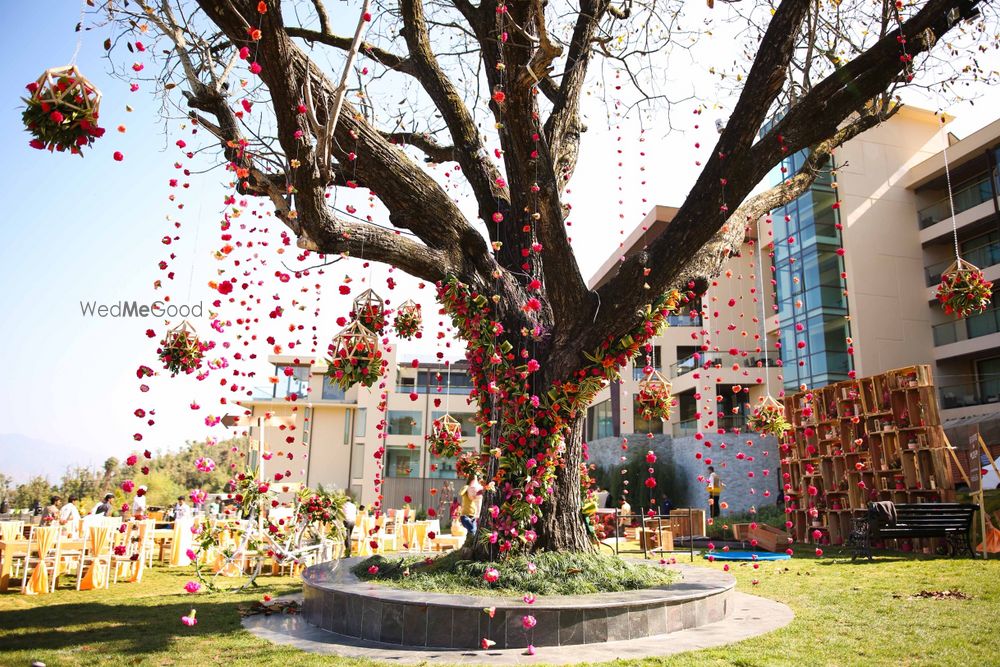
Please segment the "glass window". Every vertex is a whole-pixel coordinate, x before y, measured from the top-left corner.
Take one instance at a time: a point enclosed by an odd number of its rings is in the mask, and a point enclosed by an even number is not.
[[[352,416],[349,411],[345,411],[344,416],[343,445],[349,445],[351,441],[352,420]]]
[[[439,458],[434,456],[430,456],[430,462],[427,474],[428,478],[443,479],[454,479],[458,477],[455,458]]]
[[[363,443],[355,442],[351,456],[350,469],[350,475],[352,479],[358,479],[363,478],[364,474],[365,452],[365,447]]]
[[[345,390],[333,382],[329,376],[325,375],[323,376],[322,391],[322,398],[325,400],[345,400]]]
[[[385,473],[387,477],[399,478],[414,477],[418,477],[419,455],[416,451],[403,448],[389,447],[386,451],[386,460]]]
[[[388,435],[397,435],[418,436],[422,434],[422,429],[421,425],[422,415],[420,411],[396,411],[390,410],[388,413]]]
[[[1000,357],[981,360],[976,362],[976,372],[980,396],[985,402],[992,403],[1000,401]]]
[[[285,398],[293,394],[300,398],[305,398],[308,393],[308,386],[310,371],[310,367],[305,365],[276,364],[275,369],[275,374],[277,378],[273,394],[273,398]]]
[[[611,400],[608,399],[589,408],[587,416],[588,424],[588,438],[592,440],[602,438],[614,436],[614,423],[611,405]]]
[[[658,418],[647,420],[642,417],[638,402],[634,396],[633,399],[634,433],[644,433],[663,434],[663,421]]]
[[[359,408],[354,411],[354,438],[362,438],[366,436],[367,418],[367,408]]]

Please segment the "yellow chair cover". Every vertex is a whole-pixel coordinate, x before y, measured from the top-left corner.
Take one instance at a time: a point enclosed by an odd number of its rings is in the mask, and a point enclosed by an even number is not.
[[[109,567],[109,562],[102,561],[99,557],[107,551],[112,535],[112,528],[107,526],[92,526],[89,530],[88,543],[88,550],[94,559],[86,572],[80,585],[80,590],[90,590],[104,587],[110,574]]]
[[[429,525],[424,522],[418,522],[415,524],[416,532],[416,547],[418,551],[423,550],[429,530]]]
[[[36,542],[39,560],[27,584],[25,593],[30,595],[48,593],[49,579],[45,564],[45,557],[53,547],[59,534],[59,526],[36,528],[34,533]]]
[[[181,536],[181,527],[180,522],[175,521],[173,533],[171,540],[171,551],[169,559],[169,564],[172,566],[176,566],[181,565],[181,560],[182,556],[187,561],[186,555],[181,550],[182,543]]]
[[[21,532],[23,523],[18,521],[5,521],[0,523],[0,540],[6,543],[15,541],[21,538]]]
[[[407,522],[402,524],[402,531],[403,543],[402,547],[413,550],[415,545],[415,539],[416,527],[414,523]]]

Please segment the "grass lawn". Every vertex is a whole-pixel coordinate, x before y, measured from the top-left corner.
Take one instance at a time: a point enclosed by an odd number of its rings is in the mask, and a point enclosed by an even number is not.
[[[785,629],[722,648],[629,663],[671,666],[750,665],[952,665],[969,667],[1000,662],[996,639],[1000,629],[1000,560],[983,563],[979,561],[882,556],[875,562],[853,564],[832,550],[822,559],[806,556],[759,567],[733,565],[740,589],[787,603],[796,611],[796,619]],[[108,591],[77,592],[68,588],[47,596],[29,598],[13,592],[0,596],[0,665],[27,665],[38,659],[49,665],[303,665],[354,664],[358,662],[306,654],[265,643],[241,631],[237,605],[259,600],[263,594],[282,595],[300,588],[294,579],[260,577],[263,586],[250,594],[188,595],[181,587],[191,577],[188,568],[158,568],[147,570],[143,584],[116,584]],[[913,598],[922,591],[958,590],[972,597],[968,600]],[[179,619],[193,607],[197,608],[198,626],[185,628]]]

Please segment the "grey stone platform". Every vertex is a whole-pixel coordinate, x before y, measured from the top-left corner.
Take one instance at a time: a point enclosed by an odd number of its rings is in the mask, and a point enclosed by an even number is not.
[[[483,637],[495,642],[495,649],[596,644],[665,635],[721,621],[731,614],[735,580],[730,574],[703,567],[675,566],[682,578],[668,586],[621,593],[605,593],[576,596],[547,596],[530,605],[518,599],[445,594],[403,590],[359,580],[349,569],[362,559],[355,558],[312,566],[303,573],[304,589],[303,619],[308,623],[341,636],[392,645],[418,648],[479,649]],[[529,613],[538,620],[535,629],[526,632],[521,619]],[[490,606],[496,609],[492,618],[483,611]]]
[[[731,599],[732,614],[724,620],[688,630],[637,640],[559,647],[539,648],[535,656],[528,656],[524,649],[488,650],[433,650],[389,645],[346,637],[310,625],[299,615],[248,616],[242,620],[243,627],[259,638],[312,653],[403,664],[413,664],[429,662],[477,665],[569,664],[667,656],[688,651],[718,647],[769,632],[788,625],[795,615],[786,605],[768,599],[733,591]]]

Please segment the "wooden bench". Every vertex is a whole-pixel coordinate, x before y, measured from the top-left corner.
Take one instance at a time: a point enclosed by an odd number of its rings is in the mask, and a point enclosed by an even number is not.
[[[871,541],[881,539],[920,538],[944,538],[953,557],[965,553],[973,557],[970,530],[974,514],[979,508],[978,504],[960,503],[919,503],[915,504],[895,504],[896,520],[891,526],[878,516],[870,503],[867,516],[854,519],[854,527],[847,543],[853,548],[852,560],[863,555],[872,560]]]

